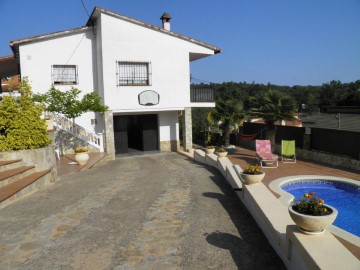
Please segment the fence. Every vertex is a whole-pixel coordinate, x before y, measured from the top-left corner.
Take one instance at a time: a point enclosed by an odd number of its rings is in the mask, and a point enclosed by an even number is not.
[[[314,150],[336,154],[341,155],[347,156],[351,157],[355,159],[359,159],[360,149],[360,133],[356,132],[340,130],[325,129],[315,128],[311,128],[311,142],[310,146],[312,150]]]
[[[307,150],[313,150],[338,155],[346,156],[358,160],[360,159],[360,133],[351,131],[329,129],[313,128],[307,130],[309,145],[304,145],[305,128],[301,127],[277,126],[277,131],[275,140],[276,144],[280,144],[282,140],[296,140],[296,148],[310,148]],[[249,123],[245,122],[243,128],[243,134],[249,134],[247,135],[256,134],[267,126],[264,124]],[[261,139],[259,134],[255,139]]]

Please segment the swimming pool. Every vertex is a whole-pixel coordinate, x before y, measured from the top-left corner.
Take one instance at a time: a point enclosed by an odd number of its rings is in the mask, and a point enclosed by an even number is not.
[[[316,192],[318,197],[324,199],[326,204],[330,205],[336,208],[339,213],[337,218],[333,224],[359,237],[360,237],[360,188],[357,186],[334,181],[327,181],[323,179],[314,179],[310,181],[299,181],[289,182],[281,186],[283,190],[293,195],[297,200],[304,195],[304,193]]]

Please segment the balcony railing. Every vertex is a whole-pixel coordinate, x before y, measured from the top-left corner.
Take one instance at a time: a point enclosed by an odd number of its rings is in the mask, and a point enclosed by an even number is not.
[[[190,94],[191,102],[215,102],[213,89],[191,89],[190,92],[191,90]]]

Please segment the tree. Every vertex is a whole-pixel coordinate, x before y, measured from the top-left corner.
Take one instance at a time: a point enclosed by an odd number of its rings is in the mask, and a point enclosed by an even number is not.
[[[79,117],[86,112],[104,112],[109,108],[101,104],[101,98],[98,94],[94,92],[90,93],[84,95],[82,99],[79,99],[79,96],[82,91],[76,88],[72,88],[67,91],[61,91],[52,86],[49,91],[44,94],[39,94],[35,96],[35,100],[45,102],[47,111],[52,112],[60,113],[69,118],[73,120],[73,124],[75,123],[75,119]]]
[[[32,91],[27,79],[25,77],[19,84],[18,88],[20,95],[18,98],[12,95],[3,97],[3,99],[0,103],[0,151],[7,151],[27,149],[33,149],[45,147],[51,143],[51,139],[49,138],[46,125],[45,120],[40,118],[42,114],[44,107],[42,104],[36,104],[32,99]]]
[[[292,115],[296,111],[297,105],[293,97],[285,95],[273,90],[269,90],[262,95],[258,95],[251,98],[250,102],[251,106],[250,115],[254,118],[262,118],[265,122],[267,126],[268,132],[267,131],[268,137],[271,141],[272,147],[274,149],[275,145],[276,127],[275,122],[285,120],[292,121],[296,121],[296,118]]]
[[[333,80],[328,83],[322,85],[319,98],[320,98],[320,106],[323,107],[330,106],[334,106],[337,104],[338,100],[338,96],[342,91],[343,86],[340,81],[337,81]]]
[[[345,86],[347,86],[342,92],[339,96],[339,100],[337,104],[337,106],[360,106],[360,81],[358,81],[349,84]]]
[[[309,94],[307,100],[305,104],[304,112],[305,112],[310,115],[314,114],[319,112],[319,100],[318,95],[314,94]]]
[[[208,121],[207,116],[210,110],[210,108],[192,108],[192,130],[194,137],[195,141],[199,141],[204,142],[206,141],[206,132],[208,129],[209,125],[210,125]],[[202,135],[201,137],[199,136]]]
[[[216,101],[216,106],[209,114],[209,119],[214,125],[219,121],[223,122],[221,126],[224,133],[224,142],[225,146],[229,146],[230,135],[232,128],[240,123],[240,120],[244,118],[243,102],[235,99],[228,99],[226,100],[220,99]]]

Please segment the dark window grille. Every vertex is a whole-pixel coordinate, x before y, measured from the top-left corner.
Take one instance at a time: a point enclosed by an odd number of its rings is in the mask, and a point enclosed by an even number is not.
[[[117,62],[117,73],[118,83],[117,81],[118,86],[147,86],[151,85],[151,80],[150,82],[151,74],[150,70],[151,66],[150,63],[146,62],[136,62],[120,61],[122,62]]]
[[[78,75],[77,66],[75,65],[53,65],[52,68],[52,72],[53,84],[56,85],[60,85],[58,84],[64,85],[68,85],[77,84],[78,82]]]

